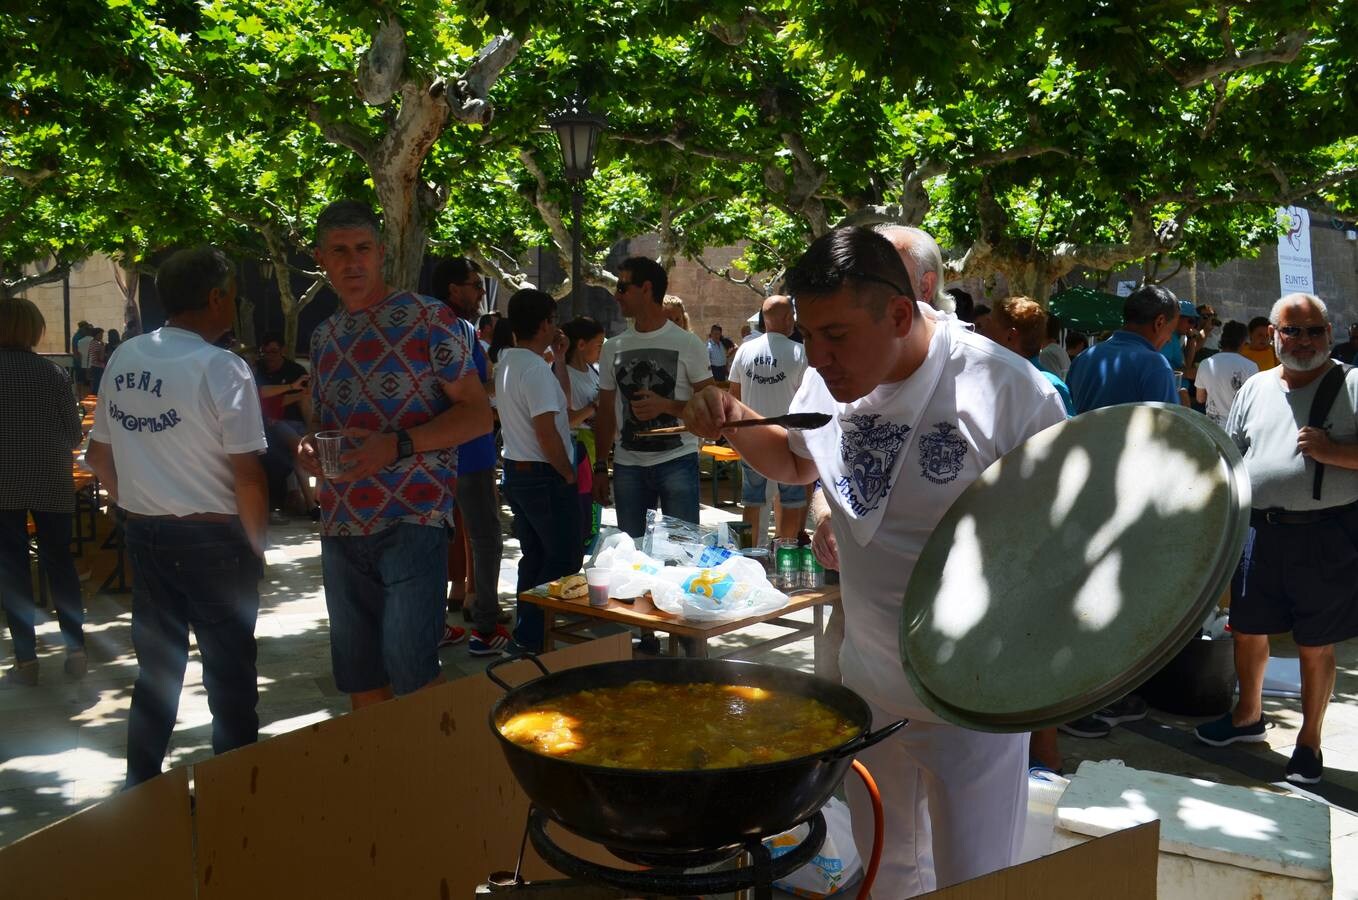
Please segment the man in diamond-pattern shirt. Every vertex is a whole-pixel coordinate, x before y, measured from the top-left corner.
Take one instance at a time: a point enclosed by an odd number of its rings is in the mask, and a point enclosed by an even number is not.
[[[471,352],[446,305],[430,298],[388,288],[383,275],[384,250],[378,218],[366,204],[343,199],[328,206],[317,219],[317,259],[342,302],[336,312],[316,329],[311,341],[312,387],[317,431],[344,430],[348,442],[343,475],[321,481],[323,575],[330,620],[332,661],[337,687],[350,694],[354,708],[419,689],[439,679],[438,645],[443,633],[447,579],[445,526],[452,516],[456,476],[455,447],[491,428],[489,401],[471,363]],[[299,444],[298,462],[305,472],[321,475],[313,433]]]

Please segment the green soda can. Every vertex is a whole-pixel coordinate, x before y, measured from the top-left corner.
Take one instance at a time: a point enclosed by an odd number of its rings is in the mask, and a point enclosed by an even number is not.
[[[816,559],[812,547],[808,545],[800,548],[800,586],[804,588],[819,588],[825,585],[825,570]]]
[[[779,540],[775,546],[775,564],[774,587],[785,591],[797,588],[800,583],[800,570],[801,566],[800,551],[795,541]]]

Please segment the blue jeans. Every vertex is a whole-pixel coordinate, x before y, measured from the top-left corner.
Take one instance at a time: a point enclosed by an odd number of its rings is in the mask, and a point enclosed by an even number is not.
[[[447,584],[447,537],[444,527],[399,523],[369,535],[322,537],[322,570],[329,615],[333,676],[340,691],[351,694],[390,687],[396,695],[408,694],[433,682],[441,672],[437,646],[443,634]]]
[[[514,534],[519,541],[522,555],[518,565],[517,592],[521,593],[531,588],[579,571],[583,557],[579,523],[580,507],[576,485],[570,484],[549,464],[538,462],[521,462],[505,459],[503,493],[514,514]],[[536,652],[543,651],[544,621],[540,606],[519,602],[517,607],[518,619],[514,632],[515,641],[524,648]]]
[[[239,524],[138,518],[129,516],[125,526],[126,548],[134,574],[132,636],[139,667],[128,720],[128,787],[159,775],[175,723],[188,655],[189,627],[193,628],[202,660],[203,679],[212,716],[212,745],[216,754],[255,742],[258,731],[255,627],[259,605],[257,583],[263,572],[262,561],[254,554]]]
[[[473,560],[475,596],[471,609],[473,629],[484,635],[492,635],[495,631],[499,614],[498,589],[503,543],[495,483],[495,468],[458,475],[456,485],[456,502]]]
[[[28,510],[0,510],[0,601],[5,611],[17,662],[36,660],[35,620],[36,612],[30,566],[27,528]],[[41,572],[47,576],[67,652],[84,647],[83,629],[84,615],[80,585],[70,549],[73,517],[71,513],[35,511],[31,512],[35,526]]]
[[[698,523],[700,510],[698,454],[694,452],[670,461],[648,466],[615,464],[612,485],[619,528],[634,538],[641,538],[645,533],[647,512],[658,504],[663,514],[694,524]]]

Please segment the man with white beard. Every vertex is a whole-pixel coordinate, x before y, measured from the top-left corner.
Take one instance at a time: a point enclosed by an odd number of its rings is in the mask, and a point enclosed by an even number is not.
[[[1324,302],[1313,295],[1297,293],[1282,297],[1271,310],[1269,334],[1280,365],[1252,376],[1237,393],[1225,429],[1241,450],[1252,487],[1251,537],[1232,583],[1230,618],[1240,697],[1232,713],[1194,729],[1199,741],[1215,746],[1267,740],[1261,693],[1269,652],[1268,635],[1291,631],[1300,652],[1302,722],[1294,752],[1285,770],[1288,782],[1314,784],[1322,778],[1321,733],[1323,718],[1335,684],[1334,644],[1358,635],[1358,377],[1329,358],[1333,334]]]

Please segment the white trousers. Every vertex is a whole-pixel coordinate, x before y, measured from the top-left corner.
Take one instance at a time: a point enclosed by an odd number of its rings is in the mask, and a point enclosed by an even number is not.
[[[1028,734],[984,734],[955,726],[914,721],[857,757],[873,775],[881,796],[885,814],[883,854],[871,895],[888,900],[911,897],[962,882],[1013,864],[1019,859],[1027,810]],[[860,778],[851,772],[845,782],[852,815],[855,842],[866,867],[873,845],[873,818],[870,800]],[[873,705],[874,729],[897,720]]]

